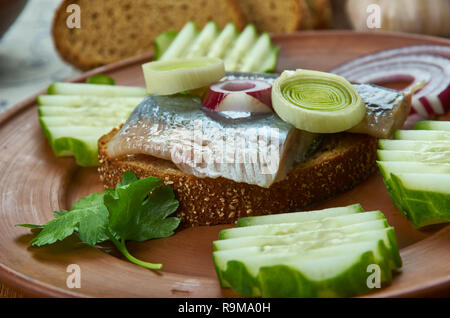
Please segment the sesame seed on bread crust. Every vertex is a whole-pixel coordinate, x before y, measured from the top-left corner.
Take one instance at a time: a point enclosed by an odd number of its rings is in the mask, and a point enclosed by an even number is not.
[[[326,135],[319,149],[303,163],[297,164],[285,179],[266,188],[244,183],[239,183],[223,178],[199,178],[180,171],[172,162],[146,155],[131,156],[124,158],[113,159],[108,156],[106,151],[108,142],[119,130],[115,129],[99,140],[99,165],[98,169],[100,177],[106,188],[112,188],[119,182],[123,173],[128,170],[132,170],[138,177],[156,176],[172,187],[180,204],[177,214],[183,227],[203,225],[231,224],[241,217],[296,211],[346,191],[368,178],[376,170],[376,161],[377,139],[367,135],[343,133]]]

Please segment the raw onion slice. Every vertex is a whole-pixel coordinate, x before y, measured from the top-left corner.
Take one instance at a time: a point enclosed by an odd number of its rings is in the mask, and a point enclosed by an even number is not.
[[[361,97],[353,86],[344,78],[334,74],[299,69],[295,71],[284,71],[281,75],[274,83],[272,91],[272,102],[275,112],[284,120],[290,123],[299,129],[317,133],[334,133],[347,130],[358,124],[363,118],[365,114],[365,106]]]
[[[362,83],[370,83],[381,84],[394,81],[403,80],[411,81],[411,84],[404,89],[407,91],[422,81],[426,83],[424,87],[413,95],[412,102],[412,109],[411,114],[416,113],[423,117],[431,118],[437,115],[445,114],[450,108],[450,47],[444,46],[438,46],[420,45],[406,47],[384,51],[359,58],[340,66],[332,71],[332,72],[345,77],[350,81]]]
[[[207,86],[221,79],[225,74],[224,64],[221,59],[208,57],[202,57],[198,58],[178,59],[150,62],[142,65],[147,89],[150,94],[161,95],[169,95]]]
[[[210,86],[210,87],[204,98],[203,103],[206,107],[219,112],[224,111],[259,112],[272,112],[271,103],[271,92],[272,86],[268,81],[253,79],[231,79],[221,81]]]

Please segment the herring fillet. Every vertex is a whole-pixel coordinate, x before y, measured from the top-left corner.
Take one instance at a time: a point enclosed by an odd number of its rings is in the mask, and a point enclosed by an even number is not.
[[[121,129],[110,141],[107,148],[108,155],[113,158],[129,155],[144,154],[171,161],[182,171],[195,176],[212,178],[223,177],[235,181],[266,187],[284,178],[292,168],[295,163],[305,160],[308,155],[319,144],[320,135],[297,130],[291,125],[283,121],[275,114],[258,114],[242,112],[215,112],[202,107],[199,97],[187,95],[177,95],[175,96],[149,96],[138,106]]]
[[[411,96],[413,92],[405,94],[398,91],[370,84],[353,84],[357,91],[364,100],[366,108],[366,114],[362,122],[348,131],[354,133],[363,133],[380,138],[387,138],[391,137],[394,131],[401,128],[410,112],[411,106]]]

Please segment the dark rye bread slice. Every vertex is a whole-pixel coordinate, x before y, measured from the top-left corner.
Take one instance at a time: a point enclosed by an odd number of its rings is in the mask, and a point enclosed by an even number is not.
[[[367,135],[343,133],[326,135],[320,148],[307,161],[297,165],[284,180],[274,184],[269,189],[243,183],[237,183],[231,180],[223,178],[199,178],[180,171],[172,162],[149,156],[140,155],[126,158],[114,159],[107,156],[107,143],[119,130],[115,129],[99,140],[99,165],[98,169],[100,177],[106,188],[113,188],[120,180],[123,173],[128,170],[132,170],[139,177],[155,176],[161,178],[166,184],[171,185],[180,204],[177,214],[181,219],[183,227],[202,225],[229,224],[235,222],[239,217],[297,211],[311,204],[316,203],[348,190],[369,177],[376,170],[376,161],[377,139]]]
[[[56,49],[64,60],[80,69],[85,70],[117,61],[126,58],[146,53],[152,53],[154,49],[154,39],[161,33],[167,30],[180,30],[189,21],[195,21],[199,27],[203,27],[208,21],[214,20],[219,27],[223,27],[229,22],[235,23],[239,30],[245,25],[245,20],[237,0],[64,0],[56,12],[53,23],[52,34]],[[66,22],[71,13],[65,12],[69,4],[76,4],[80,6],[81,16],[81,28],[68,28]]]
[[[303,15],[305,14],[302,10],[301,3],[297,0],[285,0],[281,1],[277,0],[239,0],[239,4],[243,11],[247,22],[255,25],[259,32],[286,33],[293,32],[299,29]]]

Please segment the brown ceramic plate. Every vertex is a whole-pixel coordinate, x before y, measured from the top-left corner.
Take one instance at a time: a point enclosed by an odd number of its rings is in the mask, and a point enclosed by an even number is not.
[[[136,266],[118,257],[79,243],[76,237],[47,247],[31,248],[27,243],[32,237],[30,230],[13,226],[20,223],[43,224],[52,218],[52,210],[68,209],[74,201],[93,192],[103,190],[95,169],[79,168],[71,158],[58,158],[54,156],[38,125],[36,103],[33,97],[0,116],[0,272],[0,281],[30,296],[135,297],[225,297],[236,296],[230,289],[220,289],[212,261],[212,241],[217,238],[219,230],[231,225],[192,228],[184,230],[169,238],[139,243],[128,243],[132,254],[144,260],[161,262],[165,265],[163,270],[155,272]],[[404,265],[401,272],[395,275],[391,285],[373,292],[368,296],[406,296],[441,295],[450,289],[450,226],[443,225],[419,231],[413,228],[407,220],[394,208],[382,182],[380,175],[376,174],[355,189],[314,207],[321,208],[346,205],[358,202],[367,210],[380,209],[385,213],[390,224],[396,229]],[[450,45],[448,40],[426,37],[388,34],[337,32],[306,32],[290,35],[274,36],[275,42],[282,47],[278,70],[300,68],[308,68],[326,71],[344,62],[364,54],[389,48],[418,44],[433,44]],[[142,56],[89,72],[75,81],[83,81],[86,77],[96,73],[105,73],[115,78],[119,85],[145,85],[140,67],[143,62],[150,60],[150,56]],[[78,264],[81,269],[81,289],[70,289],[65,285],[69,274],[66,270],[69,264]]]

